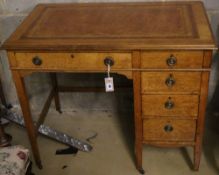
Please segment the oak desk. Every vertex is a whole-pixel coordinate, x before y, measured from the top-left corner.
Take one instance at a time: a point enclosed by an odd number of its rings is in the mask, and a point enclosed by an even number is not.
[[[194,147],[194,170],[199,168],[202,141],[205,117],[205,111],[212,52],[216,48],[202,2],[186,2],[129,3],[59,4],[41,4],[36,7],[5,43],[2,47],[7,50],[9,60],[31,144],[36,163],[41,167],[41,161],[36,138],[37,137],[32,119],[24,83],[24,76],[34,72],[51,72],[54,87],[50,96],[54,96],[57,110],[60,108],[58,93],[59,89],[54,72],[106,72],[104,61],[107,57],[115,61],[111,71],[124,75],[133,80],[134,102],[136,168],[142,172],[142,144],[148,144],[167,147],[175,147],[190,146]]]

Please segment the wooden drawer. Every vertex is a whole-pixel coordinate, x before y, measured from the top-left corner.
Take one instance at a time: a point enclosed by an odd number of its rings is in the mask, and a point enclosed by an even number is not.
[[[144,119],[143,122],[143,138],[146,142],[146,140],[161,141],[194,141],[195,137],[196,125],[196,120],[181,120],[179,119],[175,120],[167,118],[163,119]]]
[[[111,69],[129,69],[132,67],[131,64],[131,54],[129,53],[17,53],[15,54],[16,58],[16,64],[15,66],[19,68],[30,69],[56,69],[60,70],[61,69],[69,69],[77,71],[77,70],[84,71],[89,70],[91,71],[106,70],[107,68],[104,63],[104,59],[107,57],[111,57],[113,59],[114,63],[114,64]],[[34,58],[38,58],[37,62],[41,61],[42,62],[38,65],[34,64]]]
[[[151,93],[188,93],[192,94],[195,93],[195,94],[199,93],[200,86],[201,74],[200,72],[171,72],[167,71],[169,72],[142,72],[141,77],[141,91],[146,94]]]
[[[199,96],[197,95],[143,95],[142,98],[142,112],[145,117],[150,116],[165,116],[180,117],[197,118],[198,112]]]
[[[202,68],[203,56],[203,52],[201,51],[170,51],[172,52],[164,51],[151,51],[153,52],[147,51],[149,52],[142,52],[141,57],[141,68],[157,68],[155,69],[162,68]]]

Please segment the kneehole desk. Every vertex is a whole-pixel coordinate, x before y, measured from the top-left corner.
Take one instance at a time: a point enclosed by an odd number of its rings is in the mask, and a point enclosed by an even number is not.
[[[106,72],[104,61],[108,59],[113,62],[112,71],[124,75],[133,81],[134,104],[136,168],[142,173],[142,150],[143,144],[147,144],[164,147],[177,147],[192,146],[194,150],[194,169],[199,170],[202,142],[205,119],[205,112],[212,52],[216,48],[203,4],[199,2],[188,2],[161,2],[139,3],[99,3],[69,4],[38,4],[30,14],[4,44],[3,48],[7,50],[9,61],[21,106],[34,157],[37,164],[41,168],[41,162],[37,139],[36,127],[33,123],[24,83],[24,77],[34,72],[51,72],[53,88],[47,103],[47,109],[54,96],[57,111],[60,110],[56,72]],[[42,123],[47,112],[45,109],[36,126]]]

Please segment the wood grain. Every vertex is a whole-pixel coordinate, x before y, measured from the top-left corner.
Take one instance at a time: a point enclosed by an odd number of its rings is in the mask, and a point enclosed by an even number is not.
[[[178,94],[183,93],[198,94],[200,89],[201,73],[199,72],[174,72],[168,71],[170,72],[142,72],[141,80],[142,88],[142,94],[159,93],[159,92],[171,94],[178,93]],[[175,84],[171,87],[166,86],[166,80],[171,76],[171,74],[175,81]]]
[[[14,80],[17,92],[23,114],[24,119],[25,123],[25,127],[26,127],[29,138],[33,153],[34,157],[36,163],[39,168],[43,168],[42,167],[39,150],[37,142],[37,135],[35,131],[35,127],[33,122],[32,120],[30,108],[25,86],[24,79],[25,78],[21,77],[18,71],[12,71],[12,73]]]
[[[194,141],[195,137],[196,124],[196,120],[186,120],[184,119],[180,120],[176,120],[171,118],[167,118],[163,119],[164,118],[160,119],[144,119],[143,122],[143,136],[144,140],[149,140],[166,141],[164,140],[173,141],[179,141],[177,142],[184,141]],[[168,125],[171,125],[173,128],[174,129],[170,132],[166,132],[164,128]]]
[[[169,116],[179,118],[179,117],[188,118],[197,118],[198,114],[199,95],[143,95],[142,98],[142,113],[144,117],[151,116]],[[166,108],[165,105],[169,100],[174,105],[173,108],[169,109]]]
[[[15,52],[11,51],[9,52],[7,52],[8,59],[10,67],[16,67],[17,66],[16,61]]]
[[[196,143],[194,147],[194,170],[198,170],[199,168],[201,157],[202,149],[202,145],[204,130],[205,122],[206,108],[207,102],[209,81],[209,77],[210,73],[208,72],[202,72],[201,81],[200,97],[199,112],[199,117],[197,122],[196,139],[195,138]],[[212,58],[211,55],[212,54],[206,53],[205,56],[207,56],[203,59],[209,60]]]
[[[12,35],[3,45],[3,48],[9,50],[54,50],[67,51],[78,50],[82,51],[89,50],[133,50],[142,49],[140,50],[187,49],[191,50],[198,49],[216,49],[215,41],[212,38],[212,33],[209,27],[208,20],[206,16],[203,4],[200,2],[187,2],[159,2],[149,3],[145,2],[137,3],[96,3],[92,4],[88,3],[48,4],[42,4],[37,6]]]
[[[170,140],[162,141],[155,141],[143,140],[144,144],[155,146],[159,147],[170,148],[184,147],[189,146],[194,146],[195,144],[195,142],[193,141],[169,141]]]
[[[95,72],[106,72],[107,68],[103,63],[106,56],[112,56],[115,63],[112,67],[112,72],[122,74],[133,80],[134,107],[135,145],[136,167],[142,174],[142,159],[143,143],[164,147],[194,146],[194,170],[198,169],[200,163],[201,147],[204,129],[205,110],[207,99],[208,81],[210,70],[212,51],[216,47],[204,7],[202,2],[189,1],[183,2],[159,2],[119,3],[84,3],[54,4],[41,4],[37,6],[3,45],[8,52],[9,59],[24,117],[35,160],[38,166],[42,167],[36,137],[35,128],[33,124],[24,83],[24,76],[28,75],[33,72],[52,72],[53,86],[56,96],[56,108],[60,110],[58,95],[58,91],[77,90],[85,92],[92,90],[99,91],[103,89],[97,88],[82,89],[77,87],[71,89],[58,87],[54,72],[84,72],[88,73]],[[163,107],[169,96],[174,102],[174,108],[170,110]],[[167,66],[167,60],[171,55],[176,58],[176,64],[172,66]],[[36,56],[40,57],[42,65],[34,65],[32,59]],[[47,112],[53,93],[50,97],[44,110],[43,115]],[[171,86],[167,86],[166,82],[169,77],[175,83]]]
[[[54,98],[56,110],[60,112],[61,114],[61,107],[60,103],[59,90],[58,81],[56,73],[50,73],[51,84],[52,84],[54,91]]]
[[[204,54],[203,63],[203,67],[206,68],[211,68],[212,58],[212,51],[205,51]]]
[[[202,68],[203,56],[203,52],[201,51],[150,51],[146,52],[142,52],[141,55],[141,60],[142,58],[141,64],[141,68],[146,68],[148,69],[153,68],[157,69],[161,68],[168,68],[170,69],[175,68],[173,69],[182,68],[188,68],[186,69],[193,68]],[[168,66],[167,61],[168,57],[169,59],[171,55],[175,57],[176,59],[176,64],[173,66]]]
[[[48,96],[46,101],[43,106],[42,110],[39,115],[38,121],[36,123],[36,134],[38,134],[38,130],[40,126],[41,125],[43,124],[45,120],[49,110],[49,108],[51,104],[52,100],[55,95],[55,91],[56,90],[52,89]]]
[[[133,86],[134,104],[134,113],[135,131],[135,148],[136,164],[136,168],[139,170],[143,169],[142,168],[142,153],[143,149],[142,146],[143,134],[142,136],[143,132],[142,126],[143,128],[142,119],[142,112],[141,106],[142,108],[141,101],[141,93],[140,95],[141,89],[141,73],[138,71],[134,71],[132,72],[133,76]],[[135,50],[132,54],[132,67],[137,68],[139,68],[140,64],[140,52],[136,51]]]
[[[104,62],[105,57],[111,57],[113,61],[114,59],[114,64],[111,68],[112,70],[115,69],[130,69],[131,67],[131,54],[129,53],[22,53],[18,52],[15,54],[16,58],[16,66],[21,69],[28,69],[26,68],[33,69],[52,69],[56,70],[71,69],[76,71],[77,70],[83,71],[84,70],[88,71],[91,70],[102,70],[100,71],[107,70],[106,64],[105,66]],[[32,61],[32,59],[37,56],[42,60],[42,64],[40,65],[34,65]]]

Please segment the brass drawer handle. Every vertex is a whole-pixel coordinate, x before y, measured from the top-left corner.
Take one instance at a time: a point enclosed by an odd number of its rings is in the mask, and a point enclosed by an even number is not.
[[[170,55],[169,59],[168,57],[166,61],[166,62],[168,66],[172,67],[172,66],[176,65],[177,61],[177,59],[174,55]]]
[[[164,131],[167,132],[172,132],[174,130],[173,126],[168,124],[169,125],[165,125],[164,127]]]
[[[172,74],[170,74],[170,76],[166,79],[165,83],[168,87],[172,87],[176,82],[175,79],[174,79]]]
[[[107,67],[108,65],[113,66],[114,65],[114,61],[112,57],[108,56],[104,59],[104,63]]]
[[[167,101],[166,101],[164,105],[166,109],[173,109],[175,105],[173,101],[172,101],[170,97],[169,97]]]
[[[40,57],[36,56],[32,59],[32,63],[37,66],[40,66],[42,63],[42,59]]]

